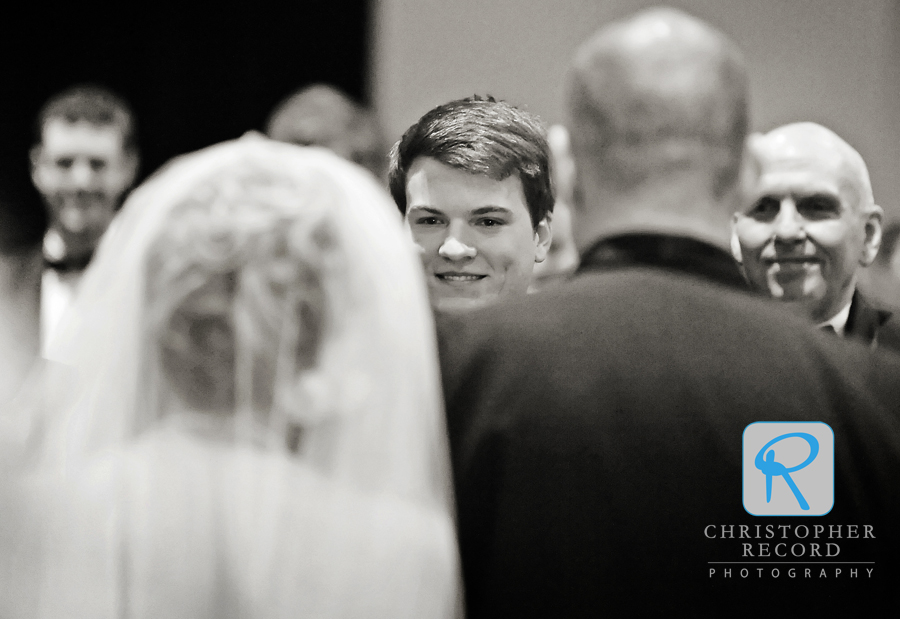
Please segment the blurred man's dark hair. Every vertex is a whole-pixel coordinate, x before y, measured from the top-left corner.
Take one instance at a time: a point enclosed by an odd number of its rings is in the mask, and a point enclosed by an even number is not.
[[[382,179],[387,159],[386,149],[375,115],[339,89],[327,84],[313,84],[294,92],[277,105],[267,121],[265,132],[271,139],[303,146],[322,146],[349,160],[366,168],[376,176]]]
[[[43,130],[50,119],[61,119],[69,123],[83,121],[99,127],[114,126],[118,128],[122,136],[124,149],[133,152],[138,149],[137,134],[133,111],[126,101],[108,89],[90,84],[80,84],[72,87],[54,96],[46,102],[37,116],[34,131],[34,145],[40,144],[43,138]]]
[[[419,157],[430,157],[444,164],[471,174],[486,176],[499,182],[516,173],[520,179],[533,226],[537,226],[553,209],[554,201],[550,172],[550,157],[545,128],[536,116],[492,97],[473,96],[438,106],[428,112],[407,130],[391,151],[389,178],[390,190],[401,212],[405,214],[407,174],[414,161]]]

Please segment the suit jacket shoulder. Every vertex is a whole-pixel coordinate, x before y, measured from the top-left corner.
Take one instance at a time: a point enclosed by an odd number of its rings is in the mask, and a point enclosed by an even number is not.
[[[867,344],[894,351],[900,353],[900,311],[874,305],[858,291],[854,295],[845,331],[847,335],[854,337]]]
[[[741,499],[742,435],[748,424],[761,421],[818,421],[830,424],[835,433],[835,508],[816,524],[874,524],[884,550],[882,571],[891,567],[888,549],[896,547],[895,525],[881,526],[900,515],[895,472],[900,469],[900,358],[812,330],[807,321],[768,301],[693,277],[641,266],[581,275],[565,286],[463,317],[443,333],[442,361],[458,510],[459,535],[469,617],[593,617],[605,608],[631,608],[633,614],[720,612],[742,614],[733,601],[771,603],[772,577],[740,580],[738,566],[728,566],[734,578],[710,580],[710,561],[741,561],[741,540],[709,540],[702,533],[707,525],[791,525],[797,521],[755,518],[743,510]],[[780,608],[799,610],[820,602],[829,608],[879,597],[874,583],[834,579],[833,572],[827,580],[782,580],[776,583]],[[845,560],[856,560],[847,542],[842,542]]]

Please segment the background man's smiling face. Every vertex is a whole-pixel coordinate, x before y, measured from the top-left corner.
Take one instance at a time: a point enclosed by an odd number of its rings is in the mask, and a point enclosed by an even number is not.
[[[99,126],[83,121],[72,123],[55,118],[48,121],[42,132],[42,142],[33,155],[33,178],[49,209],[53,226],[63,237],[72,253],[90,252],[110,222],[122,196],[134,178],[135,163],[124,148],[122,135],[115,126]]]
[[[766,291],[774,298],[797,304],[803,313],[818,321],[828,320],[848,303],[855,287],[857,269],[868,264],[869,247],[876,239],[871,219],[866,198],[866,191],[858,170],[844,150],[826,140],[827,135],[809,129],[780,132],[776,130],[750,144],[758,166],[757,175],[748,188],[746,208],[735,216],[734,238],[736,256],[742,261],[747,278],[755,289]]]
[[[549,223],[541,222],[537,229],[533,228],[520,179],[515,174],[501,181],[465,172],[428,157],[420,157],[413,162],[408,174],[406,219],[414,240],[421,250],[433,307],[442,311],[464,310],[484,305],[508,294],[525,294],[531,279],[534,263],[545,258],[550,239]]]

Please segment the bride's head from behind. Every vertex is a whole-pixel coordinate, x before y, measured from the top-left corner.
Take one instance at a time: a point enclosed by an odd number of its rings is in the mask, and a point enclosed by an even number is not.
[[[320,149],[302,148],[260,138],[235,140],[175,159],[132,193],[103,242],[82,284],[68,324],[52,348],[52,358],[77,367],[83,380],[68,428],[70,457],[83,457],[104,448],[128,443],[161,424],[179,432],[281,450],[287,447],[331,477],[368,488],[445,500],[446,454],[433,326],[418,256],[386,191],[364,170]]]
[[[207,414],[210,428],[228,428],[237,422],[239,431],[252,432],[256,441],[270,431],[283,437],[295,408],[314,405],[303,397],[303,375],[315,367],[321,340],[340,308],[338,299],[346,274],[334,225],[329,216],[337,207],[338,195],[327,182],[317,182],[314,174],[301,183],[289,175],[247,163],[217,172],[199,184],[193,193],[172,209],[168,221],[148,251],[146,298],[148,338],[163,376],[162,385],[176,399],[165,404],[161,414]]]

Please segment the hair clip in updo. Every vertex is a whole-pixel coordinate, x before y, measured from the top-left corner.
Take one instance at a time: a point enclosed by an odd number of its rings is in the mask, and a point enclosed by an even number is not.
[[[373,390],[372,379],[361,371],[350,370],[341,377],[336,379],[334,374],[316,369],[305,372],[298,378],[293,388],[292,397],[288,400],[294,403],[290,410],[285,411],[288,421],[306,427],[315,426],[356,412],[362,409]]]

